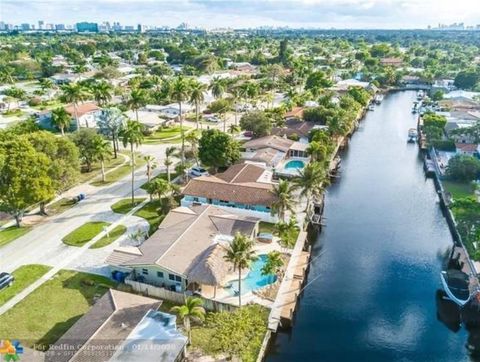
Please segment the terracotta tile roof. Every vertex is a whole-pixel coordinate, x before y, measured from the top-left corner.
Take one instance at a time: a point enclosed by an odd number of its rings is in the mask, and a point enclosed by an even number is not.
[[[303,118],[303,114],[304,110],[303,107],[294,107],[292,110],[286,113],[284,118]]]
[[[224,172],[214,176],[226,182],[231,183],[256,182],[259,178],[266,170],[261,167],[250,164],[240,163],[231,166]]]
[[[291,146],[294,142],[294,141],[284,138],[273,135],[262,137],[263,138],[254,139],[245,143],[244,143],[243,147],[247,149],[252,149],[257,150],[263,148],[273,148],[283,152],[287,152]]]
[[[473,153],[477,151],[478,147],[478,145],[477,144],[463,143],[456,143],[456,147],[457,149],[462,151],[463,152]]]
[[[77,113],[79,117],[80,117],[88,113],[100,110],[100,109],[96,104],[95,102],[87,102],[85,103],[79,104],[77,107]],[[75,116],[73,103],[72,105],[65,106],[65,110],[73,117]]]

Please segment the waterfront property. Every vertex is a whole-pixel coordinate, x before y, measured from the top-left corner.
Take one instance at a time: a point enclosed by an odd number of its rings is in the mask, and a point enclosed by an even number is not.
[[[181,202],[181,206],[188,206],[198,204],[210,204],[228,210],[233,210],[244,215],[254,216],[268,222],[276,222],[277,218],[271,214],[271,207],[275,200],[275,196],[273,193],[272,172],[259,166],[247,163],[233,165],[224,172],[213,175],[197,177],[189,181],[189,182],[182,192],[184,196]]]
[[[140,360],[148,362],[158,361],[158,350],[162,351],[162,361],[176,362],[183,359],[187,338],[176,329],[176,316],[157,311],[162,302],[158,300],[110,289],[107,293],[94,304],[92,308],[73,325],[49,350],[45,355],[45,362],[78,362],[82,361],[97,362],[110,360],[121,361],[127,361]]]
[[[202,293],[213,290],[227,282],[233,271],[232,265],[224,259],[226,247],[232,241],[235,234],[240,233],[254,239],[258,232],[259,218],[244,216],[210,205],[198,205],[188,207],[182,206],[170,211],[154,234],[142,244],[136,247],[122,247],[115,249],[107,259],[114,279],[119,280],[127,279],[168,289],[177,292],[184,292],[188,291]]]
[[[299,171],[309,162],[309,157],[307,151],[308,143],[295,141],[282,137],[272,135],[248,141],[244,145],[245,151],[243,155],[243,159],[255,162],[259,162],[272,169],[276,175],[287,177],[298,175]],[[298,162],[290,163],[293,159]]]

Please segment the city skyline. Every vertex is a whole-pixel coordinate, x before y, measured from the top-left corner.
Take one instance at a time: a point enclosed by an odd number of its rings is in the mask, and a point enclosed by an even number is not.
[[[390,29],[425,28],[430,25],[435,27],[439,24],[463,23],[474,26],[479,23],[480,9],[470,0],[460,0],[453,3],[446,0],[435,1],[427,0],[420,3],[410,0],[335,0],[331,1],[315,0],[296,0],[255,2],[246,0],[239,0],[230,2],[201,0],[160,1],[148,0],[131,1],[119,0],[80,1],[76,0],[68,2],[56,0],[18,1],[4,0],[0,6],[0,20],[6,23],[21,24],[25,23],[37,24],[40,19],[46,24],[73,24],[84,21],[101,23],[105,21],[121,23],[127,25],[145,25],[175,27],[186,21],[190,26],[209,29],[221,27],[238,28],[252,28],[262,26],[302,28],[339,28]]]

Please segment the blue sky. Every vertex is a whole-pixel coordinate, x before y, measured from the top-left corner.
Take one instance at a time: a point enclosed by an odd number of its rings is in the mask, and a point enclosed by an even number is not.
[[[39,20],[43,20],[47,23],[74,23],[80,21],[119,21],[123,24],[132,25],[138,24],[176,26],[184,21],[192,26],[211,28],[218,27],[237,27],[280,26],[315,28],[424,28],[430,24],[461,22],[469,24],[480,24],[480,11],[479,0],[262,0],[117,0],[0,0],[0,19],[8,23],[35,23]]]

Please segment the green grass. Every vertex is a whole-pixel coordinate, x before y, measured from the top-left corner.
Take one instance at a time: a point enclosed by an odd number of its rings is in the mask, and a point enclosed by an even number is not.
[[[22,236],[27,233],[31,229],[28,227],[21,227],[19,228],[15,226],[11,226],[2,230],[0,230],[0,247],[7,244],[12,241]]]
[[[148,203],[140,209],[133,215],[141,217],[147,220],[150,226],[149,231],[149,235],[151,235],[157,230],[159,225],[165,216],[158,211],[161,207],[161,203],[159,200],[155,200]]]
[[[268,233],[275,234],[275,224],[261,221],[259,224],[259,233]]]
[[[134,200],[134,204],[132,205],[131,201],[131,197],[127,199],[123,199],[119,201],[112,205],[111,206],[112,211],[116,213],[122,214],[126,214],[132,210],[135,207],[145,200],[145,198],[135,198]]]
[[[31,264],[33,265],[25,265],[18,268],[12,273],[15,279],[13,285],[0,291],[0,306],[4,304],[20,292],[33,283],[46,273],[52,268],[44,265]]]
[[[451,193],[452,197],[455,199],[461,198],[473,195],[474,193],[474,189],[471,183],[470,183],[451,181],[444,180],[442,183],[445,190]]]
[[[117,225],[113,230],[109,232],[109,236],[105,235],[91,246],[90,245],[90,249],[95,249],[104,247],[110,244],[115,241],[125,233],[127,229],[124,225]]]
[[[83,273],[63,270],[33,292],[7,312],[0,316],[0,336],[10,336],[20,340],[26,346],[32,348],[34,344],[37,349],[44,349],[55,342],[82,316],[87,312],[94,303],[94,299],[100,297],[111,287],[116,286],[109,278]]]
[[[5,117],[10,117],[19,116],[23,115],[23,111],[22,110],[17,108],[18,109],[9,110],[4,112],[3,115]]]
[[[56,215],[62,213],[75,205],[75,202],[70,199],[64,198],[62,198],[51,204],[46,207],[48,215]]]
[[[85,172],[80,174],[79,181],[78,183],[83,183],[89,181],[98,176],[101,175],[101,167],[100,163],[94,163],[92,166],[92,171],[90,172]],[[119,155],[117,159],[112,158],[106,161],[105,162],[105,172],[106,172],[114,168],[123,164],[125,160],[123,156]],[[108,178],[108,173],[107,175],[107,180]]]
[[[168,179],[167,174],[168,173],[161,173],[150,180],[152,181],[158,178],[166,180]],[[171,169],[170,176],[170,180],[172,181],[177,177],[177,173],[172,170]],[[148,182],[146,182],[139,188],[146,190],[147,188]]]
[[[62,237],[62,241],[66,244],[71,246],[75,246],[79,247],[85,244],[91,240],[96,236],[103,231],[103,228],[111,224],[107,222],[88,222],[74,230],[63,238]]]
[[[156,144],[168,141],[168,143],[172,143],[177,137],[180,141],[181,131],[180,125],[174,127],[164,128],[157,131],[153,132],[153,134],[148,136],[144,138],[143,143],[146,144]],[[187,133],[190,127],[183,127],[185,133]],[[172,138],[172,140],[168,139]]]
[[[131,167],[129,163],[123,165],[107,174],[106,175],[106,181],[104,182],[100,179],[89,183],[94,186],[104,186],[116,182],[131,173]],[[137,169],[143,166],[147,163],[146,162],[141,154],[135,154],[135,168]]]

